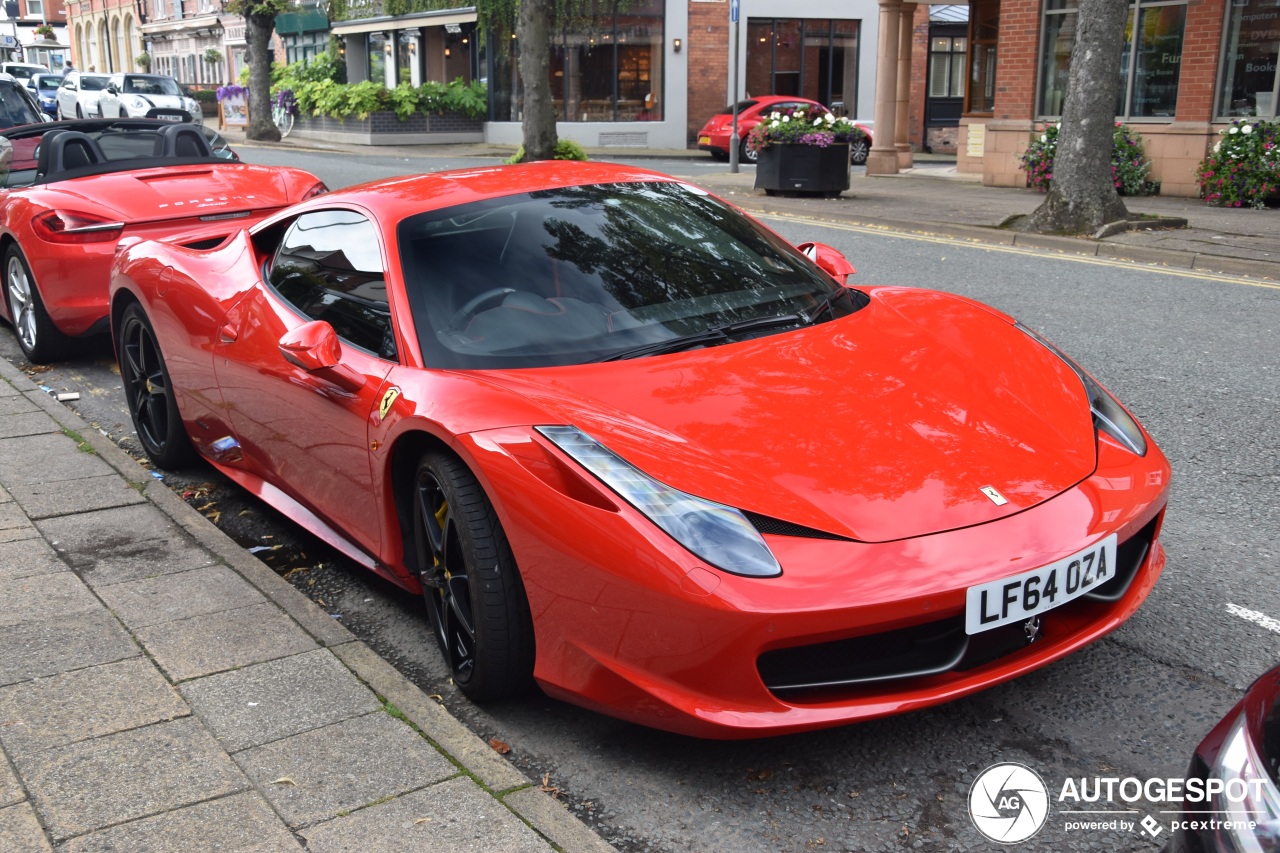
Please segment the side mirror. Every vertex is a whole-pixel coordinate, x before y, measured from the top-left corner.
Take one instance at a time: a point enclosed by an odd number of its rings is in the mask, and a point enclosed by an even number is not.
[[[292,365],[332,383],[347,392],[355,392],[364,386],[363,377],[353,369],[341,362],[342,345],[332,326],[325,321],[310,321],[288,332],[279,340],[278,347],[284,359]]]
[[[836,249],[826,244],[814,242],[805,242],[796,247],[809,258],[814,261],[817,266],[832,276],[840,285],[846,285],[848,276],[856,274],[856,268]]]
[[[114,83],[110,83],[106,86],[105,91],[113,95],[117,95],[119,92]]]

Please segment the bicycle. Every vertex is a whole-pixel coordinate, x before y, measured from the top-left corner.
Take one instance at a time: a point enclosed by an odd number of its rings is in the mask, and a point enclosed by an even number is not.
[[[280,133],[282,139],[288,136],[293,127],[297,106],[291,90],[285,89],[279,91],[273,99],[272,114],[273,121]]]

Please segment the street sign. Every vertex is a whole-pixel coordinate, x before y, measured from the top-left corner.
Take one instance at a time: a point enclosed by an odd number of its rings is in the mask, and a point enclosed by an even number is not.
[[[739,14],[740,0],[730,0],[730,22],[736,24],[739,20]]]

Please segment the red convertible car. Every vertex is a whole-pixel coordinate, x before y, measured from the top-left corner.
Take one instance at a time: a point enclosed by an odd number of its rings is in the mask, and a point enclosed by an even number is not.
[[[126,240],[111,272],[111,318],[123,382],[140,441],[159,466],[180,466],[199,453],[235,481],[382,576],[425,598],[436,636],[456,684],[476,701],[509,697],[537,682],[548,694],[646,725],[706,737],[751,737],[836,725],[953,700],[1055,661],[1119,627],[1149,594],[1166,560],[1158,539],[1169,487],[1170,465],[1134,418],[1078,364],[1005,314],[961,297],[916,288],[850,286],[851,265],[823,244],[794,245],[703,190],[656,173],[610,164],[549,162],[395,178],[313,198],[210,245]]]
[[[302,170],[248,165],[217,155],[200,127],[154,119],[96,120],[36,124],[0,132],[0,244],[4,293],[0,314],[12,323],[26,358],[38,364],[64,357],[73,338],[107,331],[107,276],[118,240],[129,235],[152,237],[179,234],[194,227],[204,229],[201,239],[211,239],[207,223],[219,222],[224,235],[273,211],[326,190],[316,177]]]

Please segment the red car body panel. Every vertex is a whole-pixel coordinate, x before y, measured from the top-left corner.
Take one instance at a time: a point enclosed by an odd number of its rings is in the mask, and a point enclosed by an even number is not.
[[[259,166],[230,161],[158,167],[150,160],[151,167],[105,173],[0,190],[0,251],[15,241],[24,254],[49,317],[61,333],[74,337],[93,331],[107,318],[107,289],[111,261],[119,240],[131,237],[154,240],[176,232],[208,227],[207,217],[243,214],[244,218],[228,218],[221,232],[226,235],[287,205],[302,200],[320,181],[304,170]],[[44,239],[33,226],[34,217],[53,210],[68,211],[125,223],[123,230],[100,242],[55,243]],[[33,140],[26,138],[15,140],[15,167],[35,168],[34,162],[20,161]],[[8,299],[0,300],[0,316],[12,322]]]
[[[279,344],[307,322],[261,282],[262,253],[245,231],[210,251],[152,242],[126,247],[112,270],[113,312],[133,299],[141,302],[157,333],[189,433],[200,452],[256,494],[411,592],[421,591],[406,555],[402,478],[426,442],[448,447],[466,463],[491,499],[516,557],[532,614],[537,647],[534,676],[549,694],[645,725],[706,737],[735,738],[807,730],[924,707],[972,693],[1055,661],[1121,625],[1145,599],[1165,565],[1158,535],[1169,488],[1170,464],[1152,442],[1141,457],[1094,429],[1082,385],[1067,365],[992,309],[956,296],[907,288],[863,288],[871,303],[849,316],[787,333],[705,349],[617,362],[512,370],[433,370],[422,363],[398,260],[395,224],[419,211],[553,186],[670,179],[640,170],[601,164],[544,163],[392,180],[311,200],[258,225],[256,235],[304,210],[357,209],[378,225],[399,364],[342,345],[343,375],[304,371],[282,358]],[[1127,589],[1113,600],[1078,599],[1049,613],[1035,643],[962,670],[790,696],[766,687],[759,666],[760,655],[954,620],[964,613],[966,589],[1059,560],[1116,533],[1121,543],[1146,536]],[[574,424],[650,476],[694,495],[831,534],[830,538],[764,534],[784,573],[777,578],[748,578],[719,571],[693,555],[534,429],[545,424]],[[993,483],[1009,500],[997,507],[979,491]],[[232,435],[238,450],[221,454],[217,442]]]

